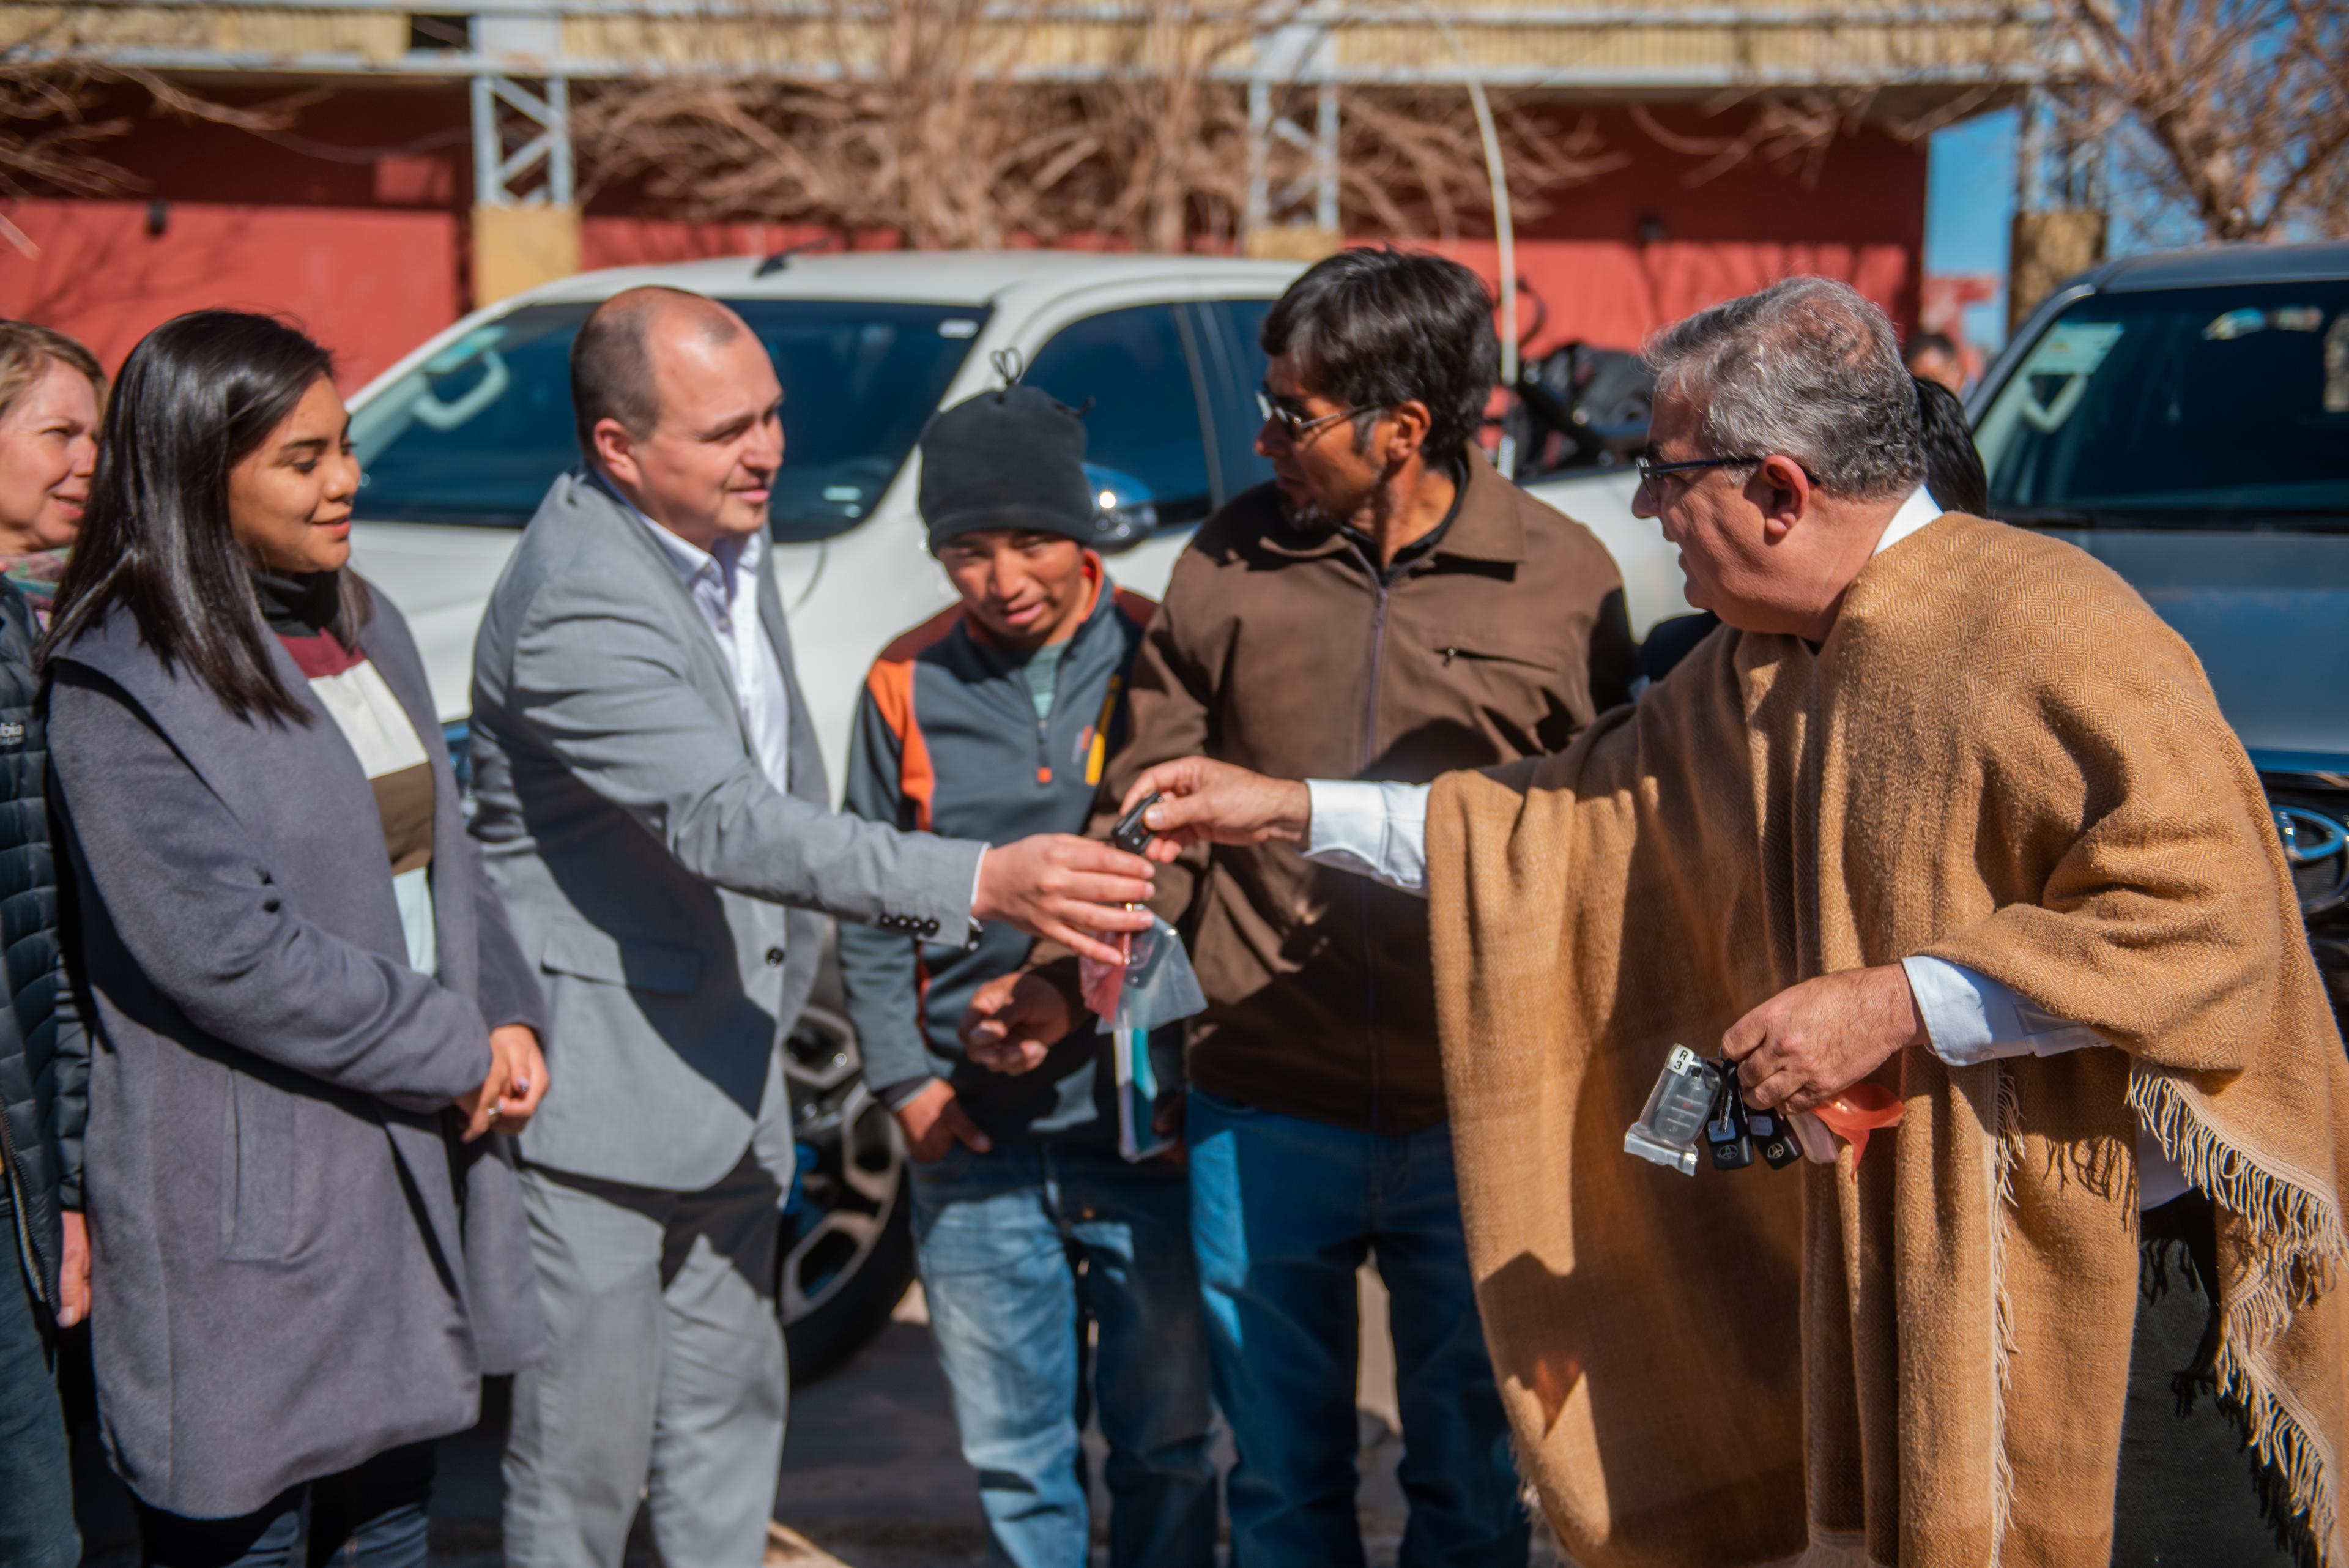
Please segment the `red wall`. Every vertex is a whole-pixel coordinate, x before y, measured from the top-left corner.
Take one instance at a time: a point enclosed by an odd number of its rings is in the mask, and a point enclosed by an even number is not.
[[[465,98],[458,87],[354,88],[305,107],[287,128],[261,136],[217,125],[145,118],[103,151],[137,175],[142,188],[129,201],[30,201],[0,207],[40,248],[33,258],[0,244],[0,314],[41,320],[85,338],[110,366],[147,330],[176,312],[212,304],[257,306],[291,313],[342,356],[345,387],[356,388],[466,307],[465,216],[471,200]],[[1752,161],[1695,184],[1702,160],[1661,148],[1619,110],[1598,109],[1588,121],[1620,166],[1588,183],[1547,194],[1547,213],[1519,223],[1518,267],[1527,291],[1519,317],[1537,351],[1573,338],[1624,348],[1686,312],[1799,271],[1843,277],[1885,306],[1905,331],[1916,322],[1926,199],[1925,149],[1871,131],[1836,143],[1812,182]],[[690,223],[647,216],[620,193],[591,204],[582,238],[589,267],[753,253],[818,237],[821,230],[791,224]],[[1741,111],[1713,120],[1684,109],[1658,113],[1679,135],[1722,135]],[[1495,279],[1496,245],[1485,239],[1442,246]],[[161,233],[150,235],[149,200],[163,201]]]
[[[216,123],[161,118],[129,92],[91,116],[127,119],[129,133],[98,144],[95,151],[132,173],[135,186],[117,201],[27,201],[0,207],[39,249],[32,257],[0,244],[0,315],[37,319],[84,339],[110,369],[147,330],[185,309],[230,305],[285,313],[337,352],[343,386],[353,390],[465,308],[464,213],[471,201],[467,99],[462,86],[357,87],[303,106],[284,127],[259,135]],[[150,202],[160,201],[160,232],[150,234]],[[255,107],[285,95],[244,95],[242,102]]]
[[[463,225],[455,213],[172,202],[161,234],[150,234],[146,202],[35,202],[13,205],[7,214],[40,248],[34,259],[0,248],[0,315],[53,325],[87,342],[110,369],[148,330],[180,312],[219,305],[288,315],[335,350],[344,390],[354,390],[461,312],[458,271]]]
[[[1812,181],[1753,159],[1700,184],[1692,182],[1702,161],[1660,147],[1621,111],[1601,109],[1588,118],[1608,152],[1623,164],[1587,183],[1545,193],[1546,214],[1518,223],[1517,265],[1529,295],[1520,305],[1521,331],[1547,318],[1531,347],[1537,351],[1577,338],[1609,347],[1634,348],[1649,333],[1697,309],[1801,272],[1847,280],[1886,308],[1905,334],[1916,322],[1925,225],[1927,162],[1926,149],[1871,130],[1838,141],[1829,150]],[[1718,137],[1735,126],[1738,110],[1711,119],[1692,109],[1659,109],[1655,115],[1672,133]],[[1495,280],[1497,246],[1488,240],[1441,247]]]

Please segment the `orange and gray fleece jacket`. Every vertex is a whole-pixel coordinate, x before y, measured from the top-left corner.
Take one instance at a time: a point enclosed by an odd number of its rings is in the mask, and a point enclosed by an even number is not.
[[[1126,736],[1126,684],[1154,602],[1118,589],[1099,572],[1094,606],[1071,639],[1032,656],[995,647],[954,607],[895,640],[874,664],[858,704],[844,790],[847,811],[898,827],[1002,845],[1035,833],[1084,831],[1107,758]],[[1008,1077],[966,1062],[956,1034],[962,1011],[980,983],[1021,966],[1030,940],[1005,924],[992,922],[970,949],[842,923],[837,943],[851,1018],[858,1033],[867,1084],[894,1100],[934,1076],[951,1080],[964,1106],[991,1136],[1116,1143],[1118,1123],[1107,1074],[1094,1072],[1105,1041],[1086,1019],[1034,1073]],[[1049,708],[1039,715],[1028,660],[1059,656]]]

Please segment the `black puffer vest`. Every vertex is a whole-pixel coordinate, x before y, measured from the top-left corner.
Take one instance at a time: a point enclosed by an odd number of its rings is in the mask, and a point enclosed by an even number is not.
[[[61,1246],[60,1208],[79,1208],[81,1137],[86,1116],[88,1052],[61,967],[57,900],[47,801],[47,755],[34,660],[35,624],[26,600],[15,587],[0,580],[0,1133],[18,1235],[47,1303],[57,1302]]]

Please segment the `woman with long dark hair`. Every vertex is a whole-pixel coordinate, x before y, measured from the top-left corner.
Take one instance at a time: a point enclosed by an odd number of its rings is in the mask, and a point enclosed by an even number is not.
[[[91,1323],[101,1419],[112,1463],[139,1499],[145,1562],[167,1567],[285,1563],[307,1503],[309,1563],[351,1548],[364,1564],[422,1564],[433,1440],[475,1421],[481,1378],[533,1359],[543,1341],[519,1189],[496,1130],[524,1122],[546,1090],[538,992],[468,839],[420,659],[400,615],[345,566],[357,472],[326,351],[290,327],[261,316],[206,310],[165,323],[132,350],[109,400],[106,443],[45,650],[52,683],[48,732],[72,870],[68,960],[96,1005],[84,1194],[94,1254]]]

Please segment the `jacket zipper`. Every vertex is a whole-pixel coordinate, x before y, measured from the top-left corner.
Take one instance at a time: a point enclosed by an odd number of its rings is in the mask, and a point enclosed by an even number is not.
[[[1370,1129],[1374,1135],[1382,1131],[1381,1104],[1382,1076],[1379,1044],[1376,945],[1372,931],[1372,883],[1362,879],[1357,891],[1361,915],[1360,925],[1365,969],[1365,1041],[1368,1058]],[[1366,774],[1375,759],[1383,662],[1384,631],[1388,615],[1391,585],[1388,577],[1369,552],[1361,552],[1374,587],[1369,670],[1358,774]]]
[[[1051,656],[1057,659],[1052,693],[1045,711],[1036,717],[1038,766],[1036,779],[1040,787],[1050,785],[1056,776],[1053,763],[1052,722],[1063,703],[1071,659],[1092,622],[1090,617],[1063,643],[1039,648],[1030,656],[1031,659]],[[1015,671],[1016,699],[1033,711],[1033,688],[1027,677],[1026,665]]]
[[[1061,645],[1057,649],[1051,645],[1038,649],[1030,659],[1055,657],[1058,661],[1051,697],[1045,711],[1036,717],[1038,766],[1037,780],[1040,786],[1049,786],[1054,779],[1050,722],[1061,704],[1063,680],[1067,673],[1067,656],[1073,643],[1072,638],[1070,643]],[[1028,680],[1026,667],[1021,667],[1018,696],[1033,710],[1033,686]]]
[[[47,1263],[30,1230],[17,1153],[4,1111],[0,1111],[0,1157],[5,1157],[13,1218],[23,1256],[32,1261],[35,1266],[26,1271],[35,1294],[42,1306],[55,1312],[55,1304],[49,1300],[46,1280]]]

